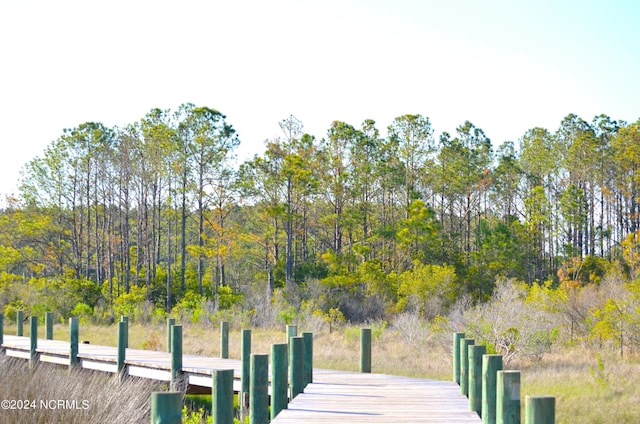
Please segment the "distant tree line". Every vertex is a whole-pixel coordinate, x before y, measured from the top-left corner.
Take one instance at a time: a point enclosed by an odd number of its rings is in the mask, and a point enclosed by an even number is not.
[[[221,307],[221,295],[242,294],[261,286],[268,298],[277,288],[291,294],[316,284],[322,288],[318,308],[325,311],[339,309],[349,318],[366,318],[369,314],[414,309],[428,315],[464,296],[479,302],[489,298],[499,277],[516,279],[528,283],[569,280],[584,284],[597,282],[611,262],[620,261],[625,266],[621,244],[640,229],[640,121],[630,124],[601,115],[588,122],[573,114],[566,116],[554,132],[540,127],[527,130],[517,142],[507,141],[496,147],[481,129],[466,121],[451,134],[444,131],[436,140],[430,119],[421,115],[403,115],[391,122],[383,138],[373,120],[365,120],[359,127],[336,120],[321,138],[304,132],[303,123],[291,116],[280,122],[281,135],[267,140],[265,152],[237,165],[234,154],[241,140],[225,116],[214,109],[184,103],[175,111],[153,109],[139,121],[120,129],[92,121],[64,131],[42,154],[25,165],[18,198],[12,200],[0,215],[0,271],[14,281],[42,278],[82,279],[94,282],[106,304],[137,287],[151,303],[168,310],[189,292],[201,295]]]

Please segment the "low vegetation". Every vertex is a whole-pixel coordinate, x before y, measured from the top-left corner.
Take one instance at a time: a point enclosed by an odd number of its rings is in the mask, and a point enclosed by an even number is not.
[[[129,423],[133,424],[150,422],[150,411],[149,407],[151,392],[164,389],[161,384],[148,380],[130,378],[121,383],[116,381],[113,376],[98,372],[82,371],[73,372],[70,376],[68,369],[41,362],[30,369],[27,361],[1,355],[0,360],[0,399],[9,404],[3,406],[0,416],[0,421],[4,423],[25,424],[76,423]]]

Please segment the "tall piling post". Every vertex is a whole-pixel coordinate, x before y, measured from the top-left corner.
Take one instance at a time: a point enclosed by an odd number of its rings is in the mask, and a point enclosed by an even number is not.
[[[460,344],[461,340],[465,337],[465,333],[459,332],[453,334],[453,349],[452,353],[453,357],[453,381],[459,385],[460,383]]]
[[[525,424],[555,424],[555,397],[549,396],[526,396],[525,401]]]
[[[182,345],[183,329],[181,325],[174,325],[172,328],[172,332],[171,367],[171,384],[172,390],[180,391],[183,385],[182,360]]]
[[[372,356],[371,345],[371,328],[362,328],[360,335],[360,373],[371,373],[371,360]]]
[[[240,411],[242,417],[248,414],[249,406],[250,384],[251,353],[251,329],[242,329],[241,350],[241,388],[239,400]]]
[[[223,320],[220,324],[220,358],[224,359],[228,359],[229,355],[229,322]]]
[[[19,309],[16,313],[16,335],[20,337],[24,336],[23,335],[23,333],[24,311],[20,310]]]
[[[520,371],[512,371],[498,371],[497,376],[496,424],[520,424],[521,420],[520,384]]]
[[[289,341],[292,337],[296,337],[297,335],[297,325],[287,325],[286,327],[286,331],[287,343],[289,343]]]
[[[251,354],[250,400],[249,415],[251,424],[268,424],[269,420],[268,401],[269,403],[268,384],[268,361],[269,359],[267,354]]]
[[[52,340],[53,338],[54,313],[51,311],[47,311],[45,315],[45,339],[48,340]]]
[[[234,414],[234,395],[233,384],[234,372],[233,368],[228,370],[214,370],[212,377],[212,410],[213,424],[233,424]]]
[[[125,369],[126,352],[127,344],[127,322],[123,320],[118,323],[118,334],[117,357],[117,369],[118,377],[122,379],[124,377]]]
[[[30,367],[34,366],[37,359],[37,334],[38,318],[35,316],[30,316],[30,356],[29,363]]]
[[[303,392],[304,388],[304,341],[303,337],[291,337],[289,344],[289,378],[291,389],[290,399],[294,399],[299,394]]]
[[[167,326],[167,352],[171,354],[172,341],[171,343],[172,337],[172,326],[174,326],[176,322],[174,318],[167,318],[166,324]]]
[[[128,334],[128,328],[129,318],[130,317],[122,315],[124,316],[121,316],[121,322],[123,322],[125,323],[124,330],[124,344],[125,348],[128,348],[129,346],[128,339],[129,341]]]
[[[496,405],[497,383],[497,372],[501,370],[503,366],[502,355],[483,355],[482,376],[482,410],[481,415],[483,424],[496,424]]]
[[[287,408],[288,402],[288,344],[273,344],[271,347],[271,405],[270,416],[272,421],[277,416],[280,411]]]
[[[469,371],[469,407],[471,411],[477,412],[479,416],[481,416],[482,406],[482,357],[486,352],[486,346],[482,345],[473,345],[468,348]]]
[[[469,384],[468,365],[469,363],[468,358],[468,354],[469,346],[474,345],[475,343],[474,339],[469,338],[465,338],[461,340],[460,347],[460,386],[461,394],[468,397]]]
[[[302,335],[304,342],[304,385],[305,387],[313,381],[313,333],[309,332],[303,332]]]
[[[174,392],[153,392],[151,395],[151,423],[174,424],[182,424],[182,399],[183,393],[176,391]]]
[[[70,345],[69,368],[71,369],[78,365],[79,336],[79,321],[77,317],[69,317],[70,337]]]

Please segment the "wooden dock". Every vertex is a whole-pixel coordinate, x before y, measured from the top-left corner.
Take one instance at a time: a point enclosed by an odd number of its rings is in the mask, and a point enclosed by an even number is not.
[[[469,400],[460,393],[460,387],[452,382],[386,375],[326,370],[314,370],[314,381],[304,389],[304,393],[299,395],[289,403],[288,409],[282,411],[271,423],[302,423],[306,424],[343,422],[354,423],[428,423],[432,424],[481,423],[477,413],[469,411]]]
[[[183,370],[188,391],[194,393],[210,393],[212,385],[212,375],[214,370],[229,369],[234,369],[234,389],[237,393],[240,389],[241,365],[240,360],[215,358],[183,354]],[[166,352],[143,350],[127,348],[125,361],[128,375],[162,381],[171,381],[171,354]],[[117,372],[117,347],[86,344],[79,344],[78,358],[80,367],[89,370],[95,370],[113,373]],[[39,361],[64,365],[69,365],[69,343],[64,341],[38,339],[37,353]],[[7,356],[29,359],[30,355],[30,338],[4,335],[3,347]]]
[[[358,423],[427,423],[468,424],[481,422],[477,413],[469,411],[469,400],[460,393],[460,387],[452,382],[367,373],[349,372],[314,368],[312,382],[278,414],[272,423],[302,423],[306,424],[339,422]],[[234,369],[234,392],[240,392],[241,361],[183,354],[182,369],[188,391],[199,393],[211,392],[212,376],[215,370]],[[171,378],[171,353],[126,348],[126,363],[128,375],[169,382]],[[79,344],[78,351],[79,366],[85,369],[117,373],[117,347],[83,344]],[[69,365],[69,343],[64,341],[38,339],[36,350],[38,361]],[[30,338],[4,335],[4,355],[26,359],[30,359]]]

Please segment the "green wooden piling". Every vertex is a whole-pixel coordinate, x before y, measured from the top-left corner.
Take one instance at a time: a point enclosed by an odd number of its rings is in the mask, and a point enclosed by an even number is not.
[[[286,327],[286,331],[287,343],[289,342],[290,338],[298,336],[297,335],[297,326],[295,325],[287,325]]]
[[[175,319],[173,318],[167,318],[167,352],[171,354],[171,349],[172,345],[171,338],[172,332],[171,327],[176,324],[175,323]]]
[[[475,344],[474,339],[469,338],[465,338],[461,340],[460,347],[460,386],[461,394],[468,397],[469,382],[468,369],[468,347]]]
[[[24,311],[20,310],[19,309],[16,313],[16,335],[20,337],[24,336],[23,335],[23,327],[24,315]]]
[[[273,344],[271,348],[271,405],[270,416],[272,421],[282,409],[287,409],[288,401],[288,344]]]
[[[309,332],[303,332],[302,335],[304,342],[304,386],[305,386],[313,382],[313,333]]]
[[[171,338],[172,343],[171,356],[171,385],[173,389],[181,388],[182,384],[182,343],[183,329],[181,325],[174,325],[172,328],[172,334]]]
[[[38,318],[35,316],[31,316],[30,319],[30,366],[34,365],[37,359],[37,351],[36,353],[37,345],[37,330]]]
[[[293,399],[299,394],[303,392],[304,388],[304,341],[303,337],[291,337],[289,344],[289,378],[291,389],[291,393],[290,398]]]
[[[371,373],[371,334],[371,328],[362,328],[360,336],[360,373]]]
[[[223,321],[220,324],[220,358],[224,359],[228,359],[229,355],[229,322]]]
[[[45,315],[45,336],[46,340],[52,340],[53,338],[53,328],[54,314],[52,311],[48,311]]]
[[[182,399],[183,393],[176,391],[174,392],[152,392],[151,397],[151,424],[182,424]]]
[[[212,391],[212,410],[213,424],[233,424],[234,414],[234,393],[233,386],[234,372],[233,368],[228,370],[216,370],[213,372]]]
[[[69,318],[70,336],[70,351],[69,364],[70,368],[78,365],[78,354],[79,332],[79,321],[77,317]]]
[[[453,381],[460,385],[460,344],[461,340],[465,337],[465,333],[459,332],[453,334]]]
[[[520,371],[497,371],[497,377],[496,412],[496,424],[520,424],[521,407],[520,402]]]
[[[128,342],[128,326],[129,320],[128,316],[123,316],[125,315],[121,316],[121,322],[127,323],[126,324],[124,328],[124,344],[125,348],[128,348],[129,347]]]
[[[250,379],[251,351],[251,329],[242,329],[241,350],[241,390],[239,403],[241,411],[241,415],[244,416],[248,410],[249,406]]]
[[[549,396],[526,396],[525,401],[525,424],[555,424],[555,397]]]
[[[470,411],[476,412],[481,416],[482,406],[482,358],[486,351],[486,346],[482,345],[471,345],[468,349],[469,373],[469,405]]]
[[[117,357],[117,371],[119,375],[122,375],[125,367],[126,352],[127,342],[127,322],[124,320],[118,323],[118,334]]]
[[[2,346],[4,338],[3,339],[4,333],[4,325],[3,327],[4,319],[4,315],[0,313],[0,351],[2,348]]]
[[[269,420],[268,401],[269,403],[268,384],[268,361],[269,359],[267,354],[251,354],[250,401],[249,414],[251,424],[267,424]]]
[[[481,415],[483,424],[496,424],[496,404],[497,382],[497,372],[501,370],[503,366],[502,355],[483,355],[482,376],[482,410]]]

